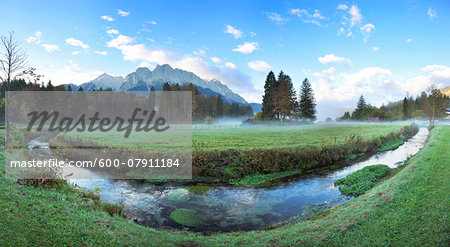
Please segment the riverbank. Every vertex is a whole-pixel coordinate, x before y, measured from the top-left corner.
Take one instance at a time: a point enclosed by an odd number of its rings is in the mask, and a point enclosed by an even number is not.
[[[362,246],[375,245],[416,246],[423,245],[444,246],[449,242],[448,213],[450,183],[448,179],[450,126],[440,126],[433,129],[428,144],[407,162],[400,171],[365,194],[351,201],[320,213],[311,220],[285,225],[272,230],[262,231],[240,232],[207,236],[185,231],[162,231],[140,226],[117,217],[111,217],[105,212],[99,210],[69,191],[63,189],[53,190],[18,185],[12,180],[0,179],[0,246],[35,245],[88,245],[147,246],[230,246],[245,245],[256,246],[279,245],[291,246],[306,245],[337,245]]]
[[[418,132],[418,127],[414,124],[408,125],[376,124],[370,125],[366,124],[354,125],[289,126],[284,129],[279,127],[266,127],[237,130],[218,130],[217,133],[210,131],[205,131],[194,132],[194,143],[192,155],[192,180],[148,180],[148,182],[157,183],[175,182],[181,184],[203,184],[245,186],[269,186],[279,183],[285,179],[296,177],[322,169],[332,168],[339,162],[344,165],[344,161],[351,162],[361,156],[369,156],[377,152],[395,149]],[[95,149],[85,150],[64,150],[64,146],[86,146],[106,145],[99,142],[93,143],[93,136],[85,135],[80,138],[76,138],[69,136],[59,136],[50,142],[52,147],[60,147],[58,151],[64,153],[63,157],[72,160],[81,160],[85,157],[96,157],[100,159],[109,159],[108,152],[100,152]],[[145,157],[146,147],[142,146],[137,149],[132,147],[126,152],[133,152],[135,157]],[[254,144],[256,139],[262,146],[255,149]],[[236,140],[231,141],[230,137],[236,136]],[[204,141],[208,135],[210,141]],[[242,142],[241,147],[235,142]]]

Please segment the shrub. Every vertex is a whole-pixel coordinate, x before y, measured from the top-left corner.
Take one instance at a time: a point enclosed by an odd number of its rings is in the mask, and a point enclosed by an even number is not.
[[[352,196],[356,197],[363,194],[373,187],[375,186],[375,182],[379,180],[385,176],[391,169],[386,165],[378,164],[380,165],[376,165],[368,166],[349,175],[344,178],[339,179],[334,182],[335,185],[339,186],[339,189],[342,194],[348,196]]]
[[[211,116],[206,116],[204,120],[206,124],[210,125],[214,123],[214,118],[210,117]]]
[[[105,211],[111,216],[117,215],[118,216],[124,218],[126,218],[126,215],[124,211],[124,206],[122,205],[106,203],[102,203],[101,206],[101,208]]]

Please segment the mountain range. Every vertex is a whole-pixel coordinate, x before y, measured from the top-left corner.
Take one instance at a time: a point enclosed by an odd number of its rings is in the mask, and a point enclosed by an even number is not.
[[[237,103],[241,105],[250,105],[256,110],[261,107],[254,103],[250,104],[243,98],[218,80],[207,80],[203,79],[191,72],[174,68],[167,64],[162,65],[158,65],[152,70],[145,67],[140,67],[125,77],[119,76],[112,76],[105,73],[91,81],[84,83],[79,86],[70,83],[72,90],[78,90],[81,86],[85,91],[111,88],[112,90],[123,91],[146,91],[150,90],[152,86],[158,91],[162,89],[164,83],[167,82],[172,85],[175,84],[183,85],[191,83],[196,86],[200,92],[207,95],[218,96],[220,95],[225,102],[230,103]]]

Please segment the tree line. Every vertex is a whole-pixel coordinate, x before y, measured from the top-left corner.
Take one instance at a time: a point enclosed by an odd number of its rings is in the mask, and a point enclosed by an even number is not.
[[[434,84],[425,91],[415,97],[408,95],[401,101],[389,103],[378,108],[367,103],[363,95],[361,95],[355,109],[351,114],[348,110],[342,116],[337,119],[338,121],[347,120],[367,120],[371,118],[376,118],[381,121],[390,121],[416,119],[428,119],[432,125],[437,118],[445,117],[445,107],[450,104],[450,97],[444,95]]]
[[[262,105],[262,111],[259,117],[265,121],[278,121],[295,120],[312,121],[316,120],[316,105],[313,91],[309,81],[306,77],[300,88],[300,95],[297,95],[290,76],[281,71],[280,72],[277,79],[271,70],[267,75],[265,83]]]

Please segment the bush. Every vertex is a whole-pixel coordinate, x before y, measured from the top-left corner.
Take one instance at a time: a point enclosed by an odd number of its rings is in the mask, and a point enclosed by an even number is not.
[[[349,175],[344,178],[339,179],[334,182],[335,185],[339,186],[339,189],[342,194],[348,196],[352,196],[356,197],[363,194],[375,186],[376,181],[377,181],[384,177],[391,169],[386,165],[378,164],[380,165],[376,165],[368,166]]]
[[[122,205],[106,203],[102,203],[101,206],[101,207],[104,211],[108,212],[109,215],[112,216],[116,215],[123,218],[126,218],[126,215],[123,209],[124,209],[124,206]]]
[[[206,124],[210,125],[214,123],[214,118],[213,118],[209,116],[206,116],[204,120]]]

